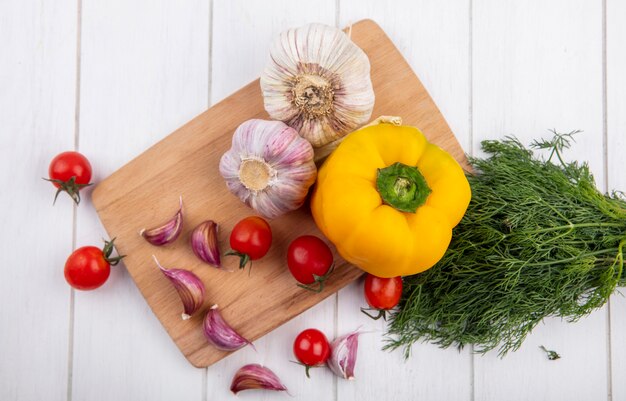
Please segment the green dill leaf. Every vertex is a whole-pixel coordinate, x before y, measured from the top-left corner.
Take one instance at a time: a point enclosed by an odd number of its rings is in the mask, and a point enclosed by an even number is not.
[[[555,316],[573,322],[604,305],[617,286],[626,284],[623,273],[624,261],[623,249],[626,243],[626,202],[620,193],[605,195],[598,191],[587,164],[574,162],[566,163],[562,157],[562,151],[571,145],[573,133],[556,135],[551,140],[535,141],[532,146],[549,152],[548,159],[541,159],[512,136],[499,141],[482,141],[482,147],[488,157],[469,159],[477,173],[468,176],[473,196],[466,214],[454,231],[451,244],[441,261],[431,269],[417,275],[405,277],[403,296],[398,310],[392,314],[385,349],[404,348],[408,358],[411,345],[417,341],[430,341],[442,347],[474,345],[476,351],[482,353],[497,348],[500,356],[519,348],[525,338],[544,317]]]
[[[539,348],[545,352],[548,359],[551,360],[556,360],[561,358],[561,357],[556,351],[547,349],[542,345],[540,345]]]

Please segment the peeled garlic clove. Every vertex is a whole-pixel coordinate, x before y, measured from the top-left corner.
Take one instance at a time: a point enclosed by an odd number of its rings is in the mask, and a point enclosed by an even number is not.
[[[197,257],[206,263],[219,268],[221,265],[220,255],[217,236],[218,226],[214,221],[208,220],[198,225],[191,233],[191,246],[194,253]]]
[[[161,226],[148,229],[143,229],[140,231],[140,235],[153,245],[158,246],[166,245],[176,240],[181,233],[183,224],[182,197],[181,195],[179,209],[175,215],[167,222]]]
[[[294,128],[316,148],[325,145],[346,135],[367,122],[371,116],[375,98],[370,76],[370,64],[367,55],[340,29],[320,24],[311,24],[282,32],[271,45],[269,61],[260,79],[265,108],[272,119],[279,120]]]
[[[183,320],[187,320],[196,312],[200,309],[204,301],[205,293],[205,288],[203,282],[193,272],[186,270],[173,268],[169,269],[165,268],[158,262],[157,258],[153,254],[153,258],[159,268],[165,276],[170,280],[177,292],[183,304],[184,310],[182,317]]]
[[[332,372],[338,376],[348,380],[354,380],[354,369],[356,361],[358,346],[358,340],[359,332],[353,332],[337,338],[330,344],[331,354],[327,362],[328,365]]]
[[[235,395],[240,391],[254,389],[263,389],[277,391],[287,391],[287,389],[281,382],[274,372],[269,369],[258,364],[249,364],[240,368],[235,374],[232,381],[230,389]]]
[[[218,309],[218,305],[213,305],[209,310],[205,318],[203,328],[206,339],[217,348],[226,351],[234,351],[243,347],[249,344],[254,348],[253,344],[235,331],[223,318]]]
[[[263,216],[267,218],[274,218],[303,205],[309,188],[315,181],[317,170],[313,159],[314,155],[312,146],[293,129],[281,122],[253,119],[245,122],[238,127],[232,138],[232,147],[221,157],[219,169],[230,191]]]

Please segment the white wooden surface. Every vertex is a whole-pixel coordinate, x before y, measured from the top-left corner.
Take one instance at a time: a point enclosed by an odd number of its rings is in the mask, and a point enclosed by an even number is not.
[[[551,318],[538,328],[519,351],[501,360],[494,355],[476,356],[470,350],[441,350],[427,343],[414,346],[412,359],[404,363],[400,354],[381,352],[383,323],[368,320],[357,309],[364,304],[358,282],[258,341],[256,353],[247,348],[209,368],[198,370],[188,364],[162,329],[122,266],[114,268],[110,281],[94,292],[72,292],[63,280],[63,264],[72,247],[99,243],[105,234],[91,206],[88,190],[77,210],[64,196],[52,207],[53,188],[43,182],[49,160],[60,151],[77,148],[91,159],[98,181],[197,114],[258,76],[265,63],[270,39],[283,29],[314,21],[344,26],[363,18],[373,18],[383,27],[425,84],[467,152],[478,154],[480,140],[514,134],[526,140],[548,134],[548,129],[584,130],[569,157],[588,160],[601,189],[626,189],[626,72],[626,2],[619,0],[401,0],[325,0],[321,1],[167,0],[66,0],[60,1],[0,0],[0,178],[5,185],[0,193],[0,265],[4,272],[0,285],[0,400],[234,400],[228,389],[233,372],[244,363],[260,362],[274,369],[297,400],[626,400],[626,298],[615,295],[607,306],[574,325]],[[361,338],[356,382],[339,381],[325,369],[314,370],[309,381],[291,360],[291,343],[296,334],[307,327],[319,327],[330,337],[359,328],[371,332]],[[242,399],[285,400],[286,394],[240,393]],[[560,360],[549,362],[537,347],[542,344],[563,354]]]

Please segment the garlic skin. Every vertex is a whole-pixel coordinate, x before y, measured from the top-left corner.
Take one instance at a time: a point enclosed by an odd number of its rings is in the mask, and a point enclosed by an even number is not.
[[[354,380],[354,369],[356,362],[358,347],[358,337],[360,333],[355,331],[346,335],[338,337],[330,344],[331,354],[327,362],[327,364],[334,374],[347,380]]]
[[[192,231],[190,239],[192,250],[199,259],[210,265],[220,268],[221,266],[220,253],[219,251],[217,234],[218,230],[218,226],[213,220],[207,220],[200,224]]]
[[[205,288],[203,283],[200,278],[192,272],[187,270],[172,268],[168,269],[164,267],[158,262],[157,258],[153,254],[153,259],[163,274],[170,280],[177,292],[183,304],[184,310],[181,316],[183,320],[187,320],[202,307],[205,296]]]
[[[249,344],[255,349],[254,345],[234,330],[223,318],[218,308],[218,304],[214,304],[208,311],[204,321],[203,330],[206,340],[220,350],[229,351],[235,351]]]
[[[253,119],[245,122],[238,127],[233,135],[231,148],[221,157],[219,168],[229,190],[246,204],[263,216],[271,219],[298,208],[303,204],[310,186],[315,182],[317,171],[313,158],[314,154],[312,146],[293,129],[279,121],[269,121]]]
[[[323,146],[346,135],[367,122],[371,116],[375,98],[370,75],[370,64],[367,56],[341,29],[321,24],[311,24],[298,28],[290,29],[281,33],[271,45],[269,60],[261,77],[260,82],[266,110],[272,119],[279,120],[294,128],[316,148]]]
[[[175,241],[182,231],[183,223],[183,210],[182,195],[179,200],[179,209],[175,215],[167,222],[160,226],[149,229],[143,229],[138,233],[151,244],[157,246],[161,246],[169,244]]]
[[[259,389],[278,391],[287,391],[287,389],[282,383],[275,373],[268,368],[257,364],[249,364],[240,368],[235,374],[232,380],[230,388],[231,392],[236,395],[240,391],[244,390]]]

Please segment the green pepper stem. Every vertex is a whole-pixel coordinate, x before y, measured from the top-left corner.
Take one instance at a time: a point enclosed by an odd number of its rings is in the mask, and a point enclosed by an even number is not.
[[[397,210],[404,212],[415,213],[418,207],[424,204],[430,193],[432,192],[422,174],[416,166],[409,166],[398,162],[386,167],[378,170],[376,183],[378,192],[384,203],[393,207]]]

